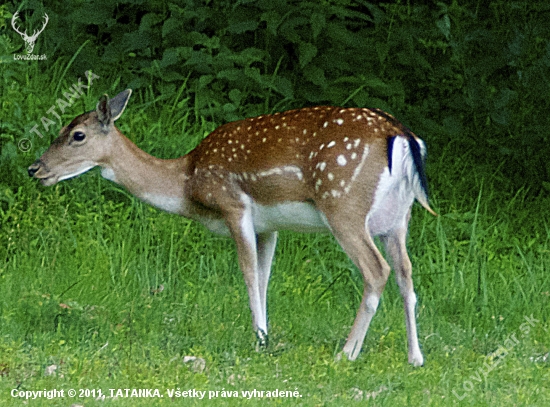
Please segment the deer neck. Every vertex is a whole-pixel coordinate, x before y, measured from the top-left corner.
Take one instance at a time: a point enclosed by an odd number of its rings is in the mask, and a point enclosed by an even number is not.
[[[144,152],[120,132],[118,132],[116,142],[108,159],[100,163],[102,176],[124,187],[136,197],[149,204],[165,211],[185,215],[184,185],[187,178],[186,171],[188,158],[184,156],[176,159],[161,159]]]

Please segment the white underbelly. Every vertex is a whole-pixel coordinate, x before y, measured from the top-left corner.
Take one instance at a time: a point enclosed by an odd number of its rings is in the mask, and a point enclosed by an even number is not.
[[[281,230],[288,230],[298,232],[324,232],[328,231],[328,224],[324,215],[313,204],[305,202],[287,202],[274,205],[263,205],[256,203],[252,203],[252,217],[256,233],[260,233]]]
[[[261,233],[286,230],[305,233],[318,232],[327,232],[329,229],[327,225],[326,217],[311,204],[303,202],[287,202],[274,205],[262,205],[252,201],[249,208],[253,225],[254,233]],[[198,220],[208,229],[214,233],[225,236],[230,236],[230,232],[223,218],[199,218]]]
[[[225,220],[222,218],[199,218],[198,221],[205,227],[212,232],[216,234],[224,236],[229,237],[231,236],[230,231],[226,224]]]

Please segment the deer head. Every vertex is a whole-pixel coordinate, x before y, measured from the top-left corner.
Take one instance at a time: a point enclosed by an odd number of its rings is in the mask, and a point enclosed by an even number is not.
[[[67,126],[61,129],[59,136],[41,158],[34,163],[29,170],[29,174],[41,180],[42,184],[48,186],[53,185],[62,180],[77,176],[109,160],[108,157],[116,153],[112,151],[120,147],[114,142],[118,135],[114,127],[114,122],[122,115],[132,91],[128,90],[109,100],[105,94],[98,103],[95,111],[85,113],[77,117]]]
[[[17,11],[13,16],[11,22],[13,29],[19,34],[20,34],[25,43],[26,50],[28,54],[31,54],[34,48],[36,40],[39,35],[45,28],[49,20],[48,14],[44,14],[44,18],[45,20],[43,25],[40,30],[35,30],[31,36],[27,36],[26,30],[23,32],[20,31],[16,25],[15,22],[19,16],[19,14]]]

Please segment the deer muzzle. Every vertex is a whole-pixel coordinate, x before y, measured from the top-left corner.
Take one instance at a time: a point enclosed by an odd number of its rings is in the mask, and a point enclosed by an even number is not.
[[[55,184],[57,181],[57,177],[49,171],[41,160],[38,160],[28,167],[28,174],[31,178],[35,178],[40,180],[43,185],[47,186]]]
[[[41,164],[39,160],[36,160],[32,165],[28,167],[28,174],[31,178],[35,176],[35,175],[39,170],[41,166]]]

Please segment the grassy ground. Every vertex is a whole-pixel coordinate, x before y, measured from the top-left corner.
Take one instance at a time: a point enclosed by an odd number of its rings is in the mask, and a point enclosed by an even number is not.
[[[548,305],[550,300],[548,197],[534,197],[528,190],[512,191],[494,169],[471,162],[466,155],[454,160],[451,145],[438,157],[430,156],[429,171],[434,207],[441,215],[436,219],[415,206],[411,223],[409,245],[419,303],[417,313],[425,366],[417,369],[408,366],[402,301],[393,278],[389,282],[358,361],[333,361],[351,327],[362,291],[361,277],[331,236],[283,233],[278,245],[269,293],[270,345],[266,353],[255,353],[246,291],[231,240],[216,237],[190,221],[149,208],[99,176],[98,170],[47,189],[23,177],[24,169],[50,142],[34,137],[31,151],[13,156],[13,174],[3,173],[0,194],[0,405],[21,406],[24,400],[10,396],[12,391],[64,390],[65,398],[29,400],[28,406],[106,405],[121,406],[181,405],[237,405],[250,396],[249,405],[354,405],[399,406],[411,405],[544,406],[550,401],[549,336]],[[156,103],[134,98],[118,125],[146,151],[167,158],[183,154],[213,128],[209,123],[191,126],[188,115],[175,114],[186,105],[182,98]],[[22,116],[11,124],[29,131],[29,121],[39,118],[51,105],[38,105],[31,98]],[[159,389],[160,398],[111,398],[110,389]],[[270,397],[243,393],[255,391],[293,391],[293,398]],[[192,389],[206,392],[203,399],[169,397]],[[66,396],[69,389],[89,389],[84,398]],[[87,108],[94,107],[97,94],[105,90],[104,84],[97,84],[99,91],[88,99]],[[74,107],[66,112],[64,122],[83,110]],[[186,355],[200,358],[184,364]],[[96,401],[100,389],[108,398]]]

